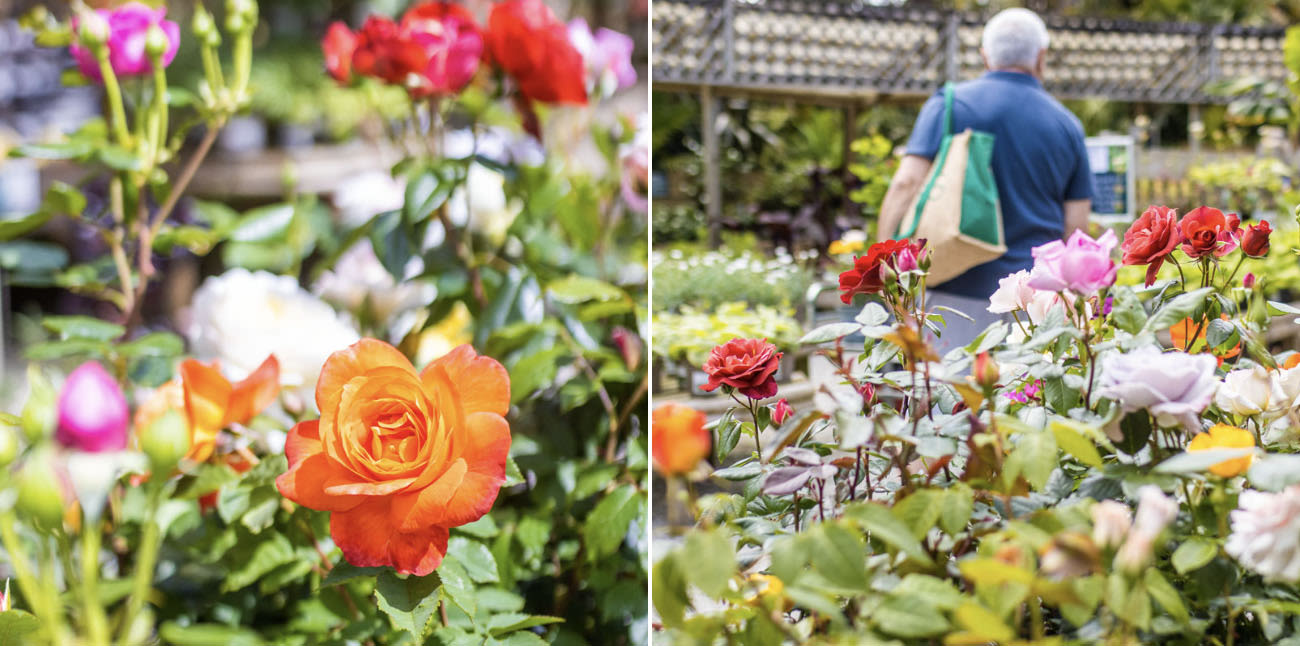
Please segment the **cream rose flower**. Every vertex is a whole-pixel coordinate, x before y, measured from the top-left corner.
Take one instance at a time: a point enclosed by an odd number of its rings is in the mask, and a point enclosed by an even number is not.
[[[500,173],[481,164],[475,163],[470,165],[465,183],[458,187],[448,203],[448,214],[451,220],[458,224],[467,224],[471,230],[482,235],[497,244],[503,241],[509,228],[522,209],[522,205],[516,200],[509,200],[505,193],[505,177]]]
[[[372,246],[368,241],[362,241],[352,247],[339,258],[332,270],[324,272],[313,287],[314,292],[326,300],[351,312],[358,312],[367,306],[376,321],[387,321],[397,315],[428,304],[436,294],[436,288],[430,284],[412,281],[397,282],[376,256]]]
[[[281,384],[309,402],[322,366],[329,355],[358,341],[360,335],[328,305],[300,287],[294,278],[263,272],[250,272],[244,269],[232,269],[224,274],[207,279],[195,294],[189,322],[185,332],[197,357],[206,361],[218,361],[229,378],[242,379],[256,369],[270,353],[279,360]]]
[[[1294,485],[1277,494],[1248,490],[1241,492],[1238,501],[1238,509],[1231,512],[1231,533],[1225,545],[1225,551],[1245,567],[1262,575],[1267,579],[1294,582],[1300,579],[1300,485]]]

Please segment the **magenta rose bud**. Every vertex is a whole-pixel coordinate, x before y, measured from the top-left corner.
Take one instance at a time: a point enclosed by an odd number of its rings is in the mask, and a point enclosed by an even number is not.
[[[782,398],[777,403],[772,410],[771,418],[773,423],[779,426],[792,417],[795,412],[786,399]]]
[[[123,393],[118,384],[98,362],[90,361],[81,365],[69,375],[60,393],[58,401],[58,426],[56,434],[57,441],[69,448],[90,452],[101,452],[122,450],[126,447],[128,438],[129,410]]]
[[[1256,278],[1254,274],[1248,272],[1243,279],[1243,286],[1245,289],[1249,289],[1253,288],[1256,282]]]
[[[166,7],[154,9],[138,2],[133,2],[111,9],[98,9],[93,12],[100,20],[93,20],[96,25],[108,24],[107,37],[102,46],[108,47],[109,65],[118,77],[147,75],[153,71],[148,45],[150,30],[157,27],[165,39],[165,48],[155,32],[154,47],[162,51],[161,61],[164,67],[169,66],[176,54],[179,45],[180,31],[177,23],[165,19]],[[97,44],[103,34],[83,32],[83,22],[90,23],[92,19],[73,18],[73,29],[79,39],[71,45],[70,50],[84,76],[102,82],[100,67],[94,52],[87,44]]]

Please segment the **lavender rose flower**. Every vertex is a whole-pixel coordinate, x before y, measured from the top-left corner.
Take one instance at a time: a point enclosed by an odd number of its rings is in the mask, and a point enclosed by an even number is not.
[[[1209,354],[1190,355],[1183,352],[1162,352],[1156,347],[1146,346],[1125,354],[1111,354],[1103,360],[1099,393],[1118,402],[1124,413],[1140,410],[1149,411],[1161,426],[1172,426],[1178,424],[1193,432],[1200,430],[1200,414],[1210,403],[1219,384],[1215,376],[1217,361]]]
[[[1035,289],[1057,292],[1068,289],[1083,295],[1091,295],[1115,282],[1118,268],[1110,254],[1117,244],[1117,238],[1113,230],[1108,230],[1097,240],[1077,229],[1066,242],[1054,241],[1034,248],[1032,252],[1035,262],[1028,285]]]

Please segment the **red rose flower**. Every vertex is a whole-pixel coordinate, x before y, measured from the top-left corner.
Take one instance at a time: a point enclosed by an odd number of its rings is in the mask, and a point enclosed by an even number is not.
[[[428,59],[425,49],[393,20],[384,16],[370,15],[358,33],[352,60],[352,70],[361,75],[375,77],[391,84],[406,86],[410,82],[421,77],[425,71]]]
[[[337,81],[341,83],[349,83],[352,76],[352,60],[357,41],[357,35],[348,28],[344,23],[336,21],[330,25],[321,43],[327,72]]]
[[[1149,265],[1146,275],[1145,285],[1150,286],[1153,282],[1167,256],[1178,246],[1182,239],[1178,224],[1177,210],[1162,206],[1150,206],[1134,223],[1124,235],[1122,263],[1126,265]]]
[[[1246,255],[1252,257],[1262,257],[1267,255],[1270,247],[1269,238],[1272,231],[1269,223],[1265,221],[1246,228],[1241,237],[1241,248]]]
[[[782,353],[778,352],[775,345],[759,339],[735,338],[713,349],[703,367],[710,380],[702,389],[710,392],[723,385],[735,388],[742,394],[753,399],[765,399],[773,396],[778,392],[774,374],[778,369]]]
[[[489,19],[487,36],[488,46],[492,58],[516,83],[522,96],[529,100],[542,102],[585,105],[587,101],[585,82],[585,62],[580,52],[569,41],[566,24],[559,21],[543,0],[505,0],[494,5]]]
[[[482,32],[469,11],[459,5],[443,2],[425,2],[410,9],[402,18],[401,29],[408,34],[410,39],[422,47],[427,58],[413,92],[421,96],[453,94],[460,91],[471,80],[478,69],[483,55],[484,45]]]
[[[1179,224],[1183,238],[1182,249],[1189,257],[1196,259],[1212,253],[1220,257],[1232,251],[1237,245],[1235,233],[1239,227],[1239,219],[1235,216],[1227,217],[1219,210],[1207,207],[1198,207],[1186,215]]]
[[[878,292],[885,286],[881,271],[883,265],[892,264],[899,251],[909,248],[909,242],[905,240],[889,240],[873,244],[864,256],[855,257],[854,268],[843,273],[839,276],[842,303],[850,304],[856,294],[870,294]]]

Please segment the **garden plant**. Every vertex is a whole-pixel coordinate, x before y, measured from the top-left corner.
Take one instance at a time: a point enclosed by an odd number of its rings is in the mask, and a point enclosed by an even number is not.
[[[681,404],[654,411],[654,463],[676,492],[668,502],[687,506],[695,523],[674,529],[682,546],[657,556],[652,578],[657,638],[677,644],[1300,644],[1300,473],[1300,354],[1269,352],[1263,335],[1274,318],[1295,318],[1296,308],[1268,300],[1256,277],[1240,270],[1247,259],[1269,255],[1271,229],[1204,206],[1185,213],[1153,205],[1124,232],[1082,233],[1034,249],[1034,268],[1004,278],[988,309],[1005,315],[966,346],[939,356],[932,343],[955,312],[928,305],[925,240],[885,241],[868,247],[839,278],[843,300],[862,306],[856,321],[818,327],[801,339],[830,361],[837,375],[804,410],[790,410],[772,377],[781,353],[762,339],[736,338],[716,347],[705,366],[711,384],[736,399],[736,407],[713,423]],[[691,482],[704,475],[731,486],[722,493],[696,496]],[[1115,284],[1121,263],[1144,272],[1130,285]],[[730,461],[742,435],[755,435],[755,449]],[[861,347],[844,341],[856,333],[866,337]]]
[[[14,249],[49,249],[32,239],[56,217],[97,242],[93,255],[34,266],[12,280],[76,293],[79,312],[30,318],[26,378],[0,422],[0,536],[8,582],[0,599],[0,643],[90,646],[157,644],[639,644],[646,639],[646,399],[645,144],[634,115],[604,123],[594,118],[595,104],[636,81],[626,35],[561,22],[541,0],[508,0],[494,4],[486,24],[457,4],[425,1],[394,18],[371,14],[357,30],[335,23],[322,40],[328,74],[339,84],[379,88],[405,104],[392,128],[394,203],[348,219],[286,178],[286,201],[242,211],[185,195],[223,125],[249,107],[257,1],[230,0],[212,12],[197,3],[186,27],[168,18],[166,9],[130,2],[105,10],[76,5],[68,20],[37,10],[25,20],[43,46],[70,48],[82,82],[102,86],[106,114],[62,138],[17,148],[16,155],[74,165],[81,179],[52,184],[39,211],[0,222],[0,235]],[[162,315],[160,281],[175,262],[202,256],[215,271],[188,300],[183,320]],[[543,140],[551,113],[574,113],[604,172]],[[173,84],[167,69],[184,39],[194,39],[204,74],[192,88]]]

